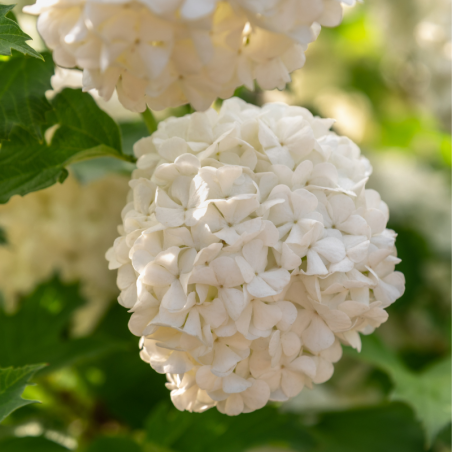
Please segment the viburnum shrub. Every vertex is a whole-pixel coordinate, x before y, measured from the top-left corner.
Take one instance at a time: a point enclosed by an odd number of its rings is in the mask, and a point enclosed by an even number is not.
[[[107,253],[110,269],[118,269],[119,303],[130,311],[129,329],[140,338],[141,358],[167,377],[172,400],[177,409],[200,412],[213,407],[231,416],[254,411],[273,401],[288,401],[303,389],[329,380],[346,344],[360,351],[362,334],[370,334],[388,318],[386,308],[404,293],[405,280],[396,267],[395,232],[386,228],[389,210],[376,191],[365,188],[373,168],[353,142],[330,131],[335,120],[316,117],[302,107],[275,103],[257,107],[237,98],[227,99],[219,109],[209,108],[217,98],[230,98],[240,85],[253,89],[256,80],[262,89],[284,88],[292,71],[304,65],[306,45],[316,39],[321,27],[340,24],[343,4],[354,5],[352,0],[39,0],[25,11],[38,14],[38,29],[58,66],[83,69],[83,91],[95,90],[107,101],[116,90],[120,102],[129,110],[143,113],[150,135],[135,143],[135,158],[125,152],[120,128],[86,92],[67,88],[49,95],[54,65],[49,53],[44,58],[25,43],[29,38],[10,15],[11,6],[0,6],[0,85],[7,88],[0,96],[0,202],[65,181],[68,164],[104,155],[136,163],[118,237]],[[32,254],[42,256],[47,243],[61,243],[69,275],[83,266],[83,290],[91,289],[92,272],[86,266],[84,247],[95,253],[96,236],[78,237],[89,232],[79,213],[73,216],[80,221],[57,234],[46,226],[49,237]],[[46,195],[40,205],[44,215],[66,222],[74,207]],[[188,103],[202,111],[156,123],[148,107],[158,110]],[[93,196],[81,202],[87,226],[105,219]],[[18,243],[29,235],[25,228],[11,236]],[[19,290],[13,283],[9,299]],[[24,269],[18,285],[22,290]],[[53,271],[53,264],[40,270]],[[29,55],[18,57],[12,50]]]
[[[369,334],[387,320],[386,308],[404,293],[404,276],[393,269],[399,261],[394,247],[396,234],[386,228],[389,210],[376,191],[364,188],[371,173],[371,165],[353,142],[330,131],[333,120],[314,117],[307,109],[274,103],[259,108],[234,97],[224,102],[219,112],[212,110],[163,121],[153,135],[136,142],[137,169],[133,172],[129,200],[122,213],[121,234],[107,254],[111,269],[118,269],[119,302],[131,312],[129,329],[141,339],[141,357],[160,373],[166,373],[172,400],[178,409],[200,412],[214,406],[223,413],[234,415],[262,408],[269,400],[284,401],[296,396],[304,387],[325,382],[333,375],[333,364],[341,358],[341,343],[360,350],[360,334]]]

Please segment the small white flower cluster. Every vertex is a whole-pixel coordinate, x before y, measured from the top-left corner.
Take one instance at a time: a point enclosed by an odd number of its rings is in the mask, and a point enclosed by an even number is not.
[[[387,229],[388,211],[377,192],[364,188],[372,169],[354,142],[328,131],[334,121],[315,117],[304,108],[272,103],[259,108],[235,98],[225,101],[219,113],[213,110],[163,121],[153,135],[139,141],[135,146],[138,163],[132,179],[130,201],[123,211],[119,237],[107,254],[111,269],[118,269],[119,302],[133,313],[128,327],[141,339],[141,355],[158,373],[167,373],[173,402],[179,410],[202,411],[215,405],[223,413],[234,415],[263,407],[269,400],[284,401],[297,395],[303,387],[328,380],[333,372],[333,363],[341,358],[341,343],[360,349],[360,333],[369,334],[388,318],[385,309],[404,292],[404,276],[393,269],[397,263],[394,232]]]
[[[189,103],[197,110],[206,110],[217,97],[230,98],[236,88],[243,85],[253,90],[255,78],[263,89],[283,88],[290,79],[290,72],[303,66],[307,44],[315,40],[322,26],[337,26],[342,20],[342,3],[353,5],[355,0],[163,0],[37,0],[36,4],[23,10],[33,14],[39,14],[38,29],[48,47],[54,51],[53,56],[56,63],[64,67],[81,67],[84,71],[84,89],[89,90],[95,88],[104,99],[108,100],[116,88],[121,103],[129,110],[143,112],[147,106],[157,110]]]

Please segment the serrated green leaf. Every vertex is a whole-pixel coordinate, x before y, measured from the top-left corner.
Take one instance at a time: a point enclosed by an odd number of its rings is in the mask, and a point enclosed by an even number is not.
[[[8,141],[3,143],[0,153],[0,203],[5,203],[15,194],[24,195],[30,192],[42,189],[64,179],[67,174],[65,166],[75,162],[97,157],[112,156],[129,162],[132,158],[123,154],[119,127],[107,114],[100,109],[90,95],[79,90],[66,88],[52,100],[53,127],[56,129],[49,143],[37,140],[32,134],[16,126],[11,133]]]
[[[433,365],[422,372],[415,373],[406,368],[393,352],[386,348],[376,336],[362,336],[362,351],[360,355],[353,351],[348,351],[348,353],[379,368],[387,373],[395,384],[391,396],[392,400],[398,400],[408,404],[413,408],[416,416],[423,425],[426,433],[427,445],[431,444],[439,432],[451,422],[451,360],[448,358]]]
[[[44,362],[50,365],[40,372],[46,373],[81,360],[91,358],[114,349],[119,344],[111,340],[104,340],[99,337],[87,337],[72,339],[67,336],[71,319],[75,310],[84,304],[84,299],[80,296],[77,284],[64,284],[55,276],[53,279],[38,286],[34,292],[22,300],[20,309],[14,314],[8,315],[0,309],[0,367],[19,366],[33,362]]]
[[[39,370],[46,366],[43,364],[36,365],[29,365],[19,368],[7,367],[9,368],[0,368],[0,423],[10,414],[17,409],[26,405],[38,402],[33,400],[24,400],[21,396],[31,377]]]
[[[15,21],[6,17],[7,13],[13,9],[15,5],[0,5],[0,55],[10,56],[12,53],[12,49],[27,55],[43,60],[43,57],[25,42],[28,41],[32,39],[32,38],[23,32]]]
[[[45,114],[53,109],[45,96],[46,91],[52,89],[50,79],[54,72],[54,64],[50,54],[46,54],[45,62],[30,58],[19,56],[0,63],[0,141],[8,139],[10,132],[14,126],[19,125],[38,139],[42,139],[41,128],[47,121]]]

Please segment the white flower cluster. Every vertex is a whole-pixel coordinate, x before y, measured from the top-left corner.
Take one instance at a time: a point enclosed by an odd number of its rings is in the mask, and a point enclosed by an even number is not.
[[[341,358],[341,343],[360,349],[360,333],[368,334],[388,318],[384,309],[404,293],[404,276],[393,269],[397,263],[394,232],[387,229],[388,211],[377,192],[364,188],[372,169],[354,142],[328,131],[334,121],[315,117],[304,108],[271,103],[259,109],[234,97],[224,103],[219,113],[213,110],[161,122],[156,133],[135,144],[138,169],[132,174],[130,201],[123,211],[119,237],[107,254],[111,269],[118,269],[119,302],[133,313],[128,327],[141,339],[141,355],[158,373],[167,373],[173,402],[179,410],[202,411],[215,405],[223,413],[234,415],[263,407],[269,400],[284,401],[297,395],[303,387],[328,380],[333,372],[333,363]]]
[[[71,174],[65,182],[30,194],[24,197],[15,196],[6,204],[0,206],[0,228],[4,230],[7,240],[5,245],[0,246],[0,290],[5,309],[12,312],[16,310],[19,299],[30,292],[40,283],[51,277],[56,271],[65,282],[80,281],[82,294],[87,300],[87,305],[77,312],[72,332],[79,335],[86,334],[93,329],[111,301],[117,296],[117,290],[114,286],[114,277],[106,268],[103,255],[110,245],[116,234],[114,225],[123,205],[122,201],[128,190],[126,177],[112,174],[82,186]]]
[[[84,71],[84,89],[95,89],[108,101],[116,87],[120,102],[130,110],[141,112],[148,106],[157,110],[189,103],[197,110],[206,110],[217,97],[230,98],[236,88],[243,85],[253,90],[255,78],[263,89],[283,88],[290,79],[290,72],[304,66],[306,45],[315,40],[321,26],[337,26],[342,20],[342,3],[354,5],[354,0],[120,0],[38,0],[34,6],[24,8],[27,13],[39,14],[38,29],[48,47],[54,51],[53,57],[57,64],[64,67],[81,67]]]

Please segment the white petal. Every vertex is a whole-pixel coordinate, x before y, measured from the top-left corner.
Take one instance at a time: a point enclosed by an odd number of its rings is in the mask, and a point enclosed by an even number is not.
[[[293,356],[299,353],[301,346],[301,342],[299,337],[293,332],[287,332],[282,335],[281,342],[283,351],[285,355],[289,356]]]
[[[238,415],[243,412],[244,406],[244,404],[242,396],[238,394],[234,394],[230,396],[229,396],[225,403],[225,408],[224,410],[227,415],[232,416]]]
[[[184,307],[187,302],[187,297],[183,290],[179,280],[174,280],[171,285],[170,289],[166,293],[162,299],[161,306],[170,311],[178,311],[184,308]]]
[[[315,362],[313,358],[308,356],[301,356],[292,361],[288,367],[292,370],[298,372],[302,373],[306,375],[311,379],[315,377],[316,373],[316,366]]]
[[[154,286],[166,286],[171,284],[175,280],[175,276],[169,271],[161,266],[152,262],[143,269],[142,278],[143,282],[149,285]]]
[[[248,388],[252,386],[252,383],[241,377],[235,373],[231,373],[231,374],[223,378],[223,382],[222,387],[224,392],[229,393],[240,393],[244,391]]]
[[[278,304],[282,312],[282,318],[277,324],[278,329],[283,331],[287,331],[297,318],[298,312],[294,304],[288,301],[279,301]]]
[[[335,337],[333,333],[325,323],[324,321],[317,316],[315,316],[312,320],[309,326],[306,330],[302,332],[301,336],[303,343],[310,351],[314,353],[318,353],[323,350],[328,348],[333,344]]]
[[[212,364],[212,373],[220,377],[224,377],[228,375],[232,372],[234,368],[241,358],[227,346],[219,342],[215,347],[215,351],[214,358]]]
[[[256,328],[262,330],[266,330],[271,328],[275,325],[280,321],[282,316],[282,312],[280,308],[277,304],[268,304],[258,300],[253,301],[253,322]]]
[[[229,287],[234,287],[239,286],[244,283],[244,279],[236,262],[232,258],[225,256],[220,256],[212,261],[210,264],[214,271],[217,279],[220,286]]]
[[[225,288],[219,290],[219,295],[230,317],[234,320],[238,319],[245,308],[247,303],[245,295],[241,290],[230,288]]]
[[[242,393],[242,397],[245,404],[248,409],[252,411],[262,408],[267,402],[270,396],[270,390],[267,383],[263,381],[259,380],[255,380],[251,379],[252,383],[252,386]]]

